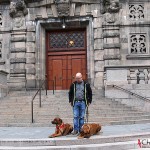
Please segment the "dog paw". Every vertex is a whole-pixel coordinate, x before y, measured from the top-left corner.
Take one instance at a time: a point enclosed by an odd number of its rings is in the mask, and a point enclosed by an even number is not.
[[[52,138],[54,137],[50,135],[49,137],[48,135],[48,138]]]
[[[85,138],[83,136],[79,136],[76,138],[80,139]]]

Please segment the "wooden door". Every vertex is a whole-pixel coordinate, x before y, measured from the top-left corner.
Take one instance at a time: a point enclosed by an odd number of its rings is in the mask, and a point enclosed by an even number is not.
[[[48,72],[47,70],[48,76],[48,89],[52,90],[53,89],[53,85],[57,90],[69,89],[70,85],[74,80],[75,75],[77,72],[81,72],[83,76],[83,79],[87,80],[86,79],[86,55],[82,55],[84,54],[80,55],[73,55],[55,56],[49,56],[48,59]]]
[[[86,61],[86,49],[80,48],[76,49],[74,48],[70,50],[67,49],[67,52],[66,49],[66,48],[61,49],[60,47],[58,51],[54,50],[49,50],[47,53],[47,66],[48,84],[48,89],[51,90],[54,88],[54,89],[58,90],[62,90],[69,89],[70,85],[74,80],[75,75],[77,72],[81,72],[83,76],[83,79],[87,80],[86,79],[86,74],[87,70]],[[51,32],[47,34],[51,36]]]

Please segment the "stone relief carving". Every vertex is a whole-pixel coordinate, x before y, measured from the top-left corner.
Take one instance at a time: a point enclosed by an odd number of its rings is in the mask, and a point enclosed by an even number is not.
[[[130,52],[132,54],[146,54],[147,53],[146,42],[146,34],[131,34],[130,37],[130,47],[131,45]]]
[[[24,1],[23,0],[19,0],[15,3],[16,2],[11,2],[10,5],[10,15],[13,19],[14,20],[13,24],[14,22],[14,27],[20,28],[20,27],[24,25],[25,21],[25,20],[24,16],[28,14],[28,10],[27,9]]]
[[[69,15],[70,7],[70,0],[55,0],[56,7],[58,14],[59,17],[68,16]]]
[[[115,13],[119,11],[121,7],[120,2],[119,4],[119,0],[103,0],[102,4],[103,2],[103,9],[102,13],[106,13],[107,12],[111,13]]]
[[[145,18],[144,17],[144,5],[140,4],[130,4],[129,7],[129,18],[132,20],[137,20]]]
[[[104,20],[108,23],[112,23],[116,22],[117,19],[116,14],[120,10],[121,6],[119,2],[119,0],[103,0],[103,8],[102,12],[104,15]]]

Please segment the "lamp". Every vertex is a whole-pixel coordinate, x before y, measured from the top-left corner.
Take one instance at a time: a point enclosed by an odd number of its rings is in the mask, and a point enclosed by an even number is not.
[[[66,28],[65,19],[66,18],[63,18],[62,23],[62,27],[63,29]]]

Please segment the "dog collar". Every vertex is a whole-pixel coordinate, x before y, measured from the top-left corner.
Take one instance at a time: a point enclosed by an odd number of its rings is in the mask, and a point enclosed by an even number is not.
[[[59,129],[64,128],[64,123],[60,124],[62,125],[57,125],[56,128]]]

